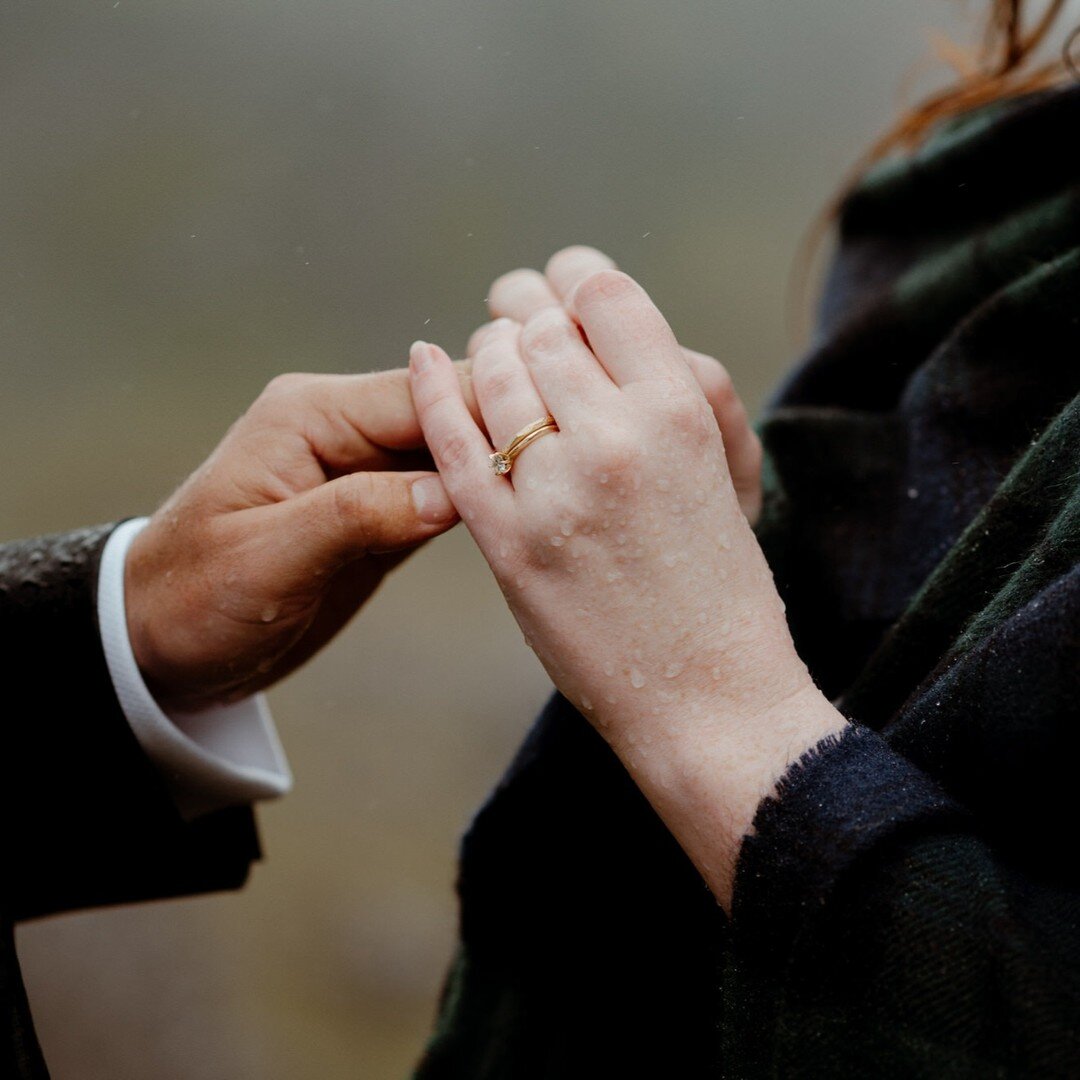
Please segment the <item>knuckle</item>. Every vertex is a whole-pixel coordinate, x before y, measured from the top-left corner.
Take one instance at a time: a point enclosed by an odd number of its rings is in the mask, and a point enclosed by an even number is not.
[[[569,322],[563,314],[555,309],[547,309],[537,313],[528,320],[522,330],[521,339],[522,347],[526,353],[550,353],[564,347],[568,338]]]
[[[248,408],[246,415],[255,426],[280,423],[283,418],[292,418],[298,400],[308,391],[315,376],[297,373],[285,373],[277,376],[272,379]]]
[[[483,398],[495,401],[501,401],[512,394],[518,381],[518,373],[513,365],[500,357],[496,357],[485,351],[477,359],[473,372],[474,384]]]
[[[344,530],[354,535],[364,532],[363,525],[366,514],[372,503],[372,484],[370,475],[365,473],[357,473],[334,485],[334,512],[338,525]]]
[[[590,274],[581,281],[574,293],[574,303],[577,308],[603,302],[621,299],[639,293],[639,287],[628,275],[615,269],[605,268]]]
[[[280,374],[273,378],[267,385],[262,393],[261,398],[278,401],[283,398],[291,398],[311,385],[317,377],[309,374],[291,372]]]
[[[452,470],[460,468],[468,461],[470,454],[470,447],[468,441],[462,434],[455,432],[449,432],[439,441],[436,453],[440,466]]]
[[[666,427],[683,436],[690,436],[704,439],[716,426],[716,420],[709,402],[699,393],[680,384],[665,388],[657,397],[657,407]]]
[[[347,377],[355,380],[354,385],[358,391],[366,395],[390,392],[400,392],[406,390],[409,384],[409,375],[407,367],[398,368],[369,372],[356,376]]]
[[[596,471],[605,473],[617,480],[635,473],[642,465],[642,451],[639,441],[632,432],[619,428],[607,428],[594,434],[590,449],[590,457]]]

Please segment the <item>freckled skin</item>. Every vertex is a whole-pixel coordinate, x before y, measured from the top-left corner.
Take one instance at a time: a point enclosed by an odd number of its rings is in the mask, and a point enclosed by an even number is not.
[[[642,289],[626,275],[603,268],[578,280],[567,302],[582,328],[560,306],[539,307],[522,324],[494,323],[472,357],[473,387],[493,445],[548,412],[561,428],[525,449],[508,477],[498,478],[483,470],[488,444],[455,394],[448,357],[438,348],[418,343],[412,354],[413,391],[421,424],[452,499],[492,567],[519,624],[554,681],[609,741],[723,903],[727,905],[737,851],[757,806],[793,757],[846,722],[820,694],[795,651],[772,576],[746,516],[748,483],[737,490],[718,417],[667,324]],[[444,461],[439,448],[448,443],[469,450]],[[507,560],[500,553],[509,535],[515,556]],[[569,522],[575,544],[559,544]]]

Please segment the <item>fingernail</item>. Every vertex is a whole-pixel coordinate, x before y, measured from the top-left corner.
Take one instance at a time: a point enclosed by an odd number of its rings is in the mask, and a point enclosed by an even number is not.
[[[427,524],[442,524],[455,517],[456,511],[446,492],[444,485],[438,476],[428,476],[414,481],[411,486],[412,499],[418,518]]]
[[[430,366],[432,357],[432,347],[427,343],[421,340],[417,340],[410,347],[409,353],[411,363],[415,371],[422,372]]]

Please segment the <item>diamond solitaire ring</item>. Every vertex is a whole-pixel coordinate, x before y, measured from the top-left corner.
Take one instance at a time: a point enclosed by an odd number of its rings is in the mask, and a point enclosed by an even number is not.
[[[559,428],[553,416],[547,415],[524,428],[513,437],[503,450],[490,454],[489,459],[490,466],[497,475],[504,475],[509,473],[517,456],[530,444],[549,432],[557,432]]]

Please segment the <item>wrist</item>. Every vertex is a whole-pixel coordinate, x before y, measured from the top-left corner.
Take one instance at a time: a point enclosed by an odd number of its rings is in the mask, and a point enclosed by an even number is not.
[[[839,735],[850,723],[807,677],[807,682],[787,696],[770,702],[757,712],[749,707],[741,714],[726,712],[708,715],[704,701],[674,713],[663,737],[644,744],[641,738],[626,742],[616,751],[647,798],[704,877],[721,905],[729,909],[732,883],[742,839],[750,830],[761,800],[775,792],[778,781],[802,755],[829,736]]]
[[[154,556],[153,532],[154,524],[152,519],[150,524],[132,540],[126,556],[124,570],[124,603],[126,626],[132,654],[144,684],[157,702],[167,709],[180,707],[174,658],[185,621],[177,615],[174,604],[176,590],[170,586],[165,597],[158,588],[161,579],[169,581],[173,575],[160,569]],[[163,627],[169,629],[164,642],[160,632]]]

